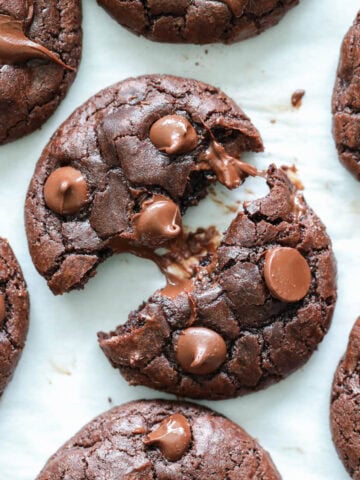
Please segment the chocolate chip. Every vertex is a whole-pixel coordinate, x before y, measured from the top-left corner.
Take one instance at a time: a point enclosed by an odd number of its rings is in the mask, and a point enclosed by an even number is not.
[[[65,214],[73,214],[78,212],[86,203],[88,199],[88,190],[85,178],[84,177],[81,172],[71,167],[62,167],[51,173],[46,182],[44,188],[44,195],[47,206],[52,210],[62,215]]]
[[[235,158],[226,151],[223,145],[216,141],[212,140],[209,147],[199,158],[200,161],[196,167],[200,170],[214,170],[219,181],[229,189],[234,189],[240,185],[248,175],[255,176],[262,174],[255,167],[240,160],[240,158]]]
[[[306,260],[296,249],[287,247],[281,247],[268,250],[265,257],[264,274],[266,283],[272,295],[282,301],[287,302],[295,302],[300,300],[305,297],[310,287],[311,281],[311,274],[310,269]]]
[[[160,150],[170,155],[178,155],[187,153],[195,149],[198,143],[198,137],[195,129],[185,117],[178,115],[168,115],[161,118],[152,125],[150,132],[150,139],[155,146]]]
[[[178,206],[172,200],[165,196],[161,195],[154,195],[153,197],[143,202],[140,213],[136,214],[133,218],[135,229],[138,237],[144,244],[159,245],[165,241],[175,238],[182,232],[182,224],[180,212]]]
[[[68,66],[54,53],[49,50],[45,47],[31,40],[25,36],[24,30],[24,22],[16,19],[8,15],[0,15],[0,64],[7,64],[9,65],[22,63],[35,58],[39,58],[52,61],[66,69],[74,71],[74,68]]]
[[[185,330],[180,334],[177,342],[176,355],[177,360],[183,369],[191,373],[203,375],[214,372],[224,361],[226,357],[227,348],[224,340],[219,334],[212,330],[200,327],[193,327]]]
[[[161,452],[167,460],[174,462],[180,459],[184,455],[190,444],[192,436],[188,420],[181,414],[173,414],[161,422],[158,428],[145,437],[144,440],[145,445],[154,445],[158,446]]]

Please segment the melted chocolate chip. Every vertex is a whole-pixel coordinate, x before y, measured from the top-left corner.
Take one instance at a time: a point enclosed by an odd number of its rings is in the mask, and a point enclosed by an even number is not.
[[[219,334],[212,330],[200,327],[191,327],[181,332],[177,341],[176,354],[177,361],[185,371],[195,374],[204,375],[214,372],[226,359],[227,349],[225,342]]]
[[[181,458],[189,447],[192,437],[189,423],[185,416],[181,414],[173,414],[161,422],[158,428],[145,437],[144,441],[145,445],[154,445],[158,446],[161,452],[167,460],[174,462]]]
[[[49,50],[45,47],[29,39],[24,32],[24,22],[15,19],[7,15],[0,15],[0,64],[6,64],[10,65],[23,63],[32,59],[39,58],[52,61],[66,69],[74,71],[74,69],[68,66],[54,53]]]
[[[160,245],[167,241],[177,237],[182,231],[182,224],[180,212],[178,207],[172,200],[165,196],[161,195],[154,195],[151,199],[147,200],[142,204],[140,213],[134,216],[134,225],[138,239],[144,244],[153,245]]]
[[[300,300],[305,297],[310,287],[311,281],[311,274],[310,269],[306,260],[295,248],[284,247],[281,247],[270,250],[268,250],[265,257],[264,272],[265,279],[267,286],[274,297],[285,302],[295,302]]]
[[[254,167],[240,160],[235,158],[226,152],[224,146],[214,140],[212,140],[208,149],[200,157],[200,162],[197,166],[197,170],[212,169],[215,173],[219,181],[229,189],[233,189],[239,186],[244,180],[247,175],[251,175],[253,176],[260,175],[260,172]]]
[[[170,155],[178,155],[187,153],[195,149],[198,143],[198,137],[196,131],[189,121],[185,117],[178,115],[168,115],[161,118],[152,125],[150,132],[150,139],[155,146],[160,150]]]
[[[3,294],[0,294],[0,327],[4,321],[6,317],[6,306],[5,299]]]
[[[88,199],[88,189],[86,181],[81,172],[71,167],[61,167],[51,173],[46,182],[44,188],[44,194],[46,205],[55,212],[62,215],[67,214],[73,214],[78,212],[86,203]]]

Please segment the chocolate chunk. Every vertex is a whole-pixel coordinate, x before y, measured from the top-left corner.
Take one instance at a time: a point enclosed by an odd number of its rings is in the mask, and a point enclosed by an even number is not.
[[[207,328],[197,327],[193,327],[183,330],[180,334],[175,348],[177,361],[185,371],[199,375],[205,375],[214,372],[225,361],[227,348],[225,343],[222,337],[214,331]]]
[[[191,439],[191,432],[189,424],[186,418],[181,414],[177,413],[170,416],[162,421],[158,427],[144,438],[144,444],[149,446],[154,445],[158,446],[165,458],[172,462],[179,460],[184,454],[190,445]]]
[[[272,295],[282,301],[287,302],[296,302],[305,297],[309,290],[311,282],[311,271],[305,259],[295,248],[283,247],[271,249],[266,252],[264,267],[264,274],[266,283]]]

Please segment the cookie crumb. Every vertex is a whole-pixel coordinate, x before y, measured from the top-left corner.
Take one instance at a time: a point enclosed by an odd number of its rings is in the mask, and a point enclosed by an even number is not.
[[[58,373],[62,375],[69,376],[73,375],[72,374],[71,370],[58,364],[52,360],[51,359],[50,363],[54,370]]]
[[[281,169],[285,172],[289,179],[295,186],[297,190],[304,190],[304,186],[298,176],[298,171],[297,166],[294,165],[290,166],[281,166]]]
[[[291,99],[291,103],[293,107],[299,109],[302,105],[302,100],[306,92],[302,89],[297,89],[292,95]]]

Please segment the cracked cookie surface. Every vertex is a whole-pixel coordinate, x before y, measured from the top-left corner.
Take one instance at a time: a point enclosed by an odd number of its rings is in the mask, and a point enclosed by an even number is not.
[[[345,355],[341,360],[335,374],[332,390],[331,401],[331,424],[333,440],[337,449],[339,455],[351,477],[356,480],[360,479],[360,393],[360,316],[356,322],[350,335],[349,341]]]
[[[330,241],[324,226],[282,170],[271,166],[266,175],[270,192],[266,197],[246,203],[223,236],[221,244],[211,251],[206,250],[201,254],[189,288],[169,293],[168,287],[157,292],[136,311],[131,313],[127,322],[111,333],[99,333],[99,343],[112,365],[119,370],[131,385],[143,385],[185,397],[215,399],[226,399],[261,389],[284,378],[306,362],[323,338],[329,327],[336,300],[336,269]],[[287,270],[289,262],[277,263],[275,252],[291,256],[291,268]],[[302,289],[294,288],[300,295],[292,297],[289,287],[297,282]],[[299,279],[289,278],[295,273],[300,275]]]
[[[347,169],[360,181],[360,75],[359,71],[360,55],[360,12],[359,12],[353,25],[345,37],[342,46],[341,53],[334,90],[332,103],[333,117],[333,132],[340,160]]]
[[[29,301],[26,285],[19,265],[8,243],[5,239],[0,238],[0,397],[11,378],[18,362],[25,344],[28,329]]]
[[[12,141],[36,130],[49,118],[66,94],[76,75],[75,71],[80,62],[82,42],[81,19],[81,0],[4,0],[0,0],[0,145]],[[39,55],[34,54],[36,45],[44,51]],[[49,55],[43,55],[46,48]]]
[[[81,430],[52,457],[37,478],[37,480],[61,480],[67,478],[74,480],[106,479],[181,480],[210,480],[229,479],[280,480],[280,476],[267,452],[241,428],[226,418],[208,409],[189,403],[154,400],[133,402],[114,408],[96,418]],[[180,458],[172,462],[165,457],[171,449],[179,449],[179,437],[188,436],[186,444],[181,443]],[[166,421],[171,417],[178,430],[164,429],[157,435],[161,423]],[[185,433],[177,423],[179,416],[189,429]]]
[[[259,34],[268,28],[278,23],[288,10],[298,4],[300,0],[179,0],[97,0],[100,5],[122,25],[131,31],[155,41],[165,42],[202,44],[218,42],[231,43]]]
[[[36,267],[56,295],[81,287],[96,273],[96,267],[113,253],[158,246],[181,231],[181,213],[205,196],[209,184],[216,181],[216,173],[230,189],[238,186],[254,168],[238,159],[244,151],[260,151],[264,148],[259,134],[248,118],[232,100],[216,88],[198,81],[168,76],[153,75],[130,79],[108,88],[93,97],[81,107],[61,126],[45,149],[36,167],[26,199],[26,226],[30,252]],[[152,221],[160,210],[164,224],[159,227]],[[173,146],[160,145],[171,141]]]

